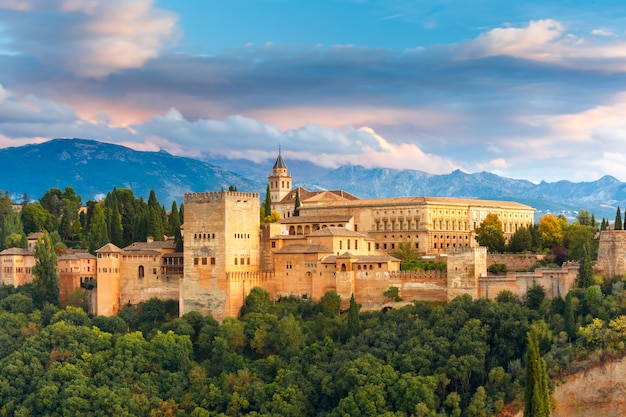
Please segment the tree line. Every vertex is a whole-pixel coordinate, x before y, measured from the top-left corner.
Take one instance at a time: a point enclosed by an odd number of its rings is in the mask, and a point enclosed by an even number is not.
[[[27,247],[26,238],[30,233],[48,231],[58,252],[63,249],[64,245],[87,249],[92,253],[110,241],[118,247],[125,247],[134,242],[146,241],[149,235],[157,241],[163,241],[167,235],[173,237],[178,251],[182,251],[181,225],[184,219],[184,207],[174,201],[168,213],[163,205],[159,203],[155,193],[152,189],[147,202],[141,197],[137,198],[129,188],[112,189],[102,200],[89,200],[83,205],[82,197],[76,193],[72,187],[66,187],[63,191],[58,188],[50,188],[38,201],[30,201],[25,194],[20,206],[20,211],[13,211],[13,203],[7,191],[0,198],[0,250],[12,247]]]

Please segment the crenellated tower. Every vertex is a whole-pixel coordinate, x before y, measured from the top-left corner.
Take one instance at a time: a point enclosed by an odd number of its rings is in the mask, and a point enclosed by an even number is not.
[[[289,173],[279,148],[279,153],[272,171],[268,177],[268,181],[270,190],[270,198],[273,205],[279,202],[288,195],[292,188],[292,177]]]

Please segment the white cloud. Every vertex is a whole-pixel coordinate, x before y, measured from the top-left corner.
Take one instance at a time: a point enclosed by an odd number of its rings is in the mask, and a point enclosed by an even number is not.
[[[9,41],[7,46],[20,53],[30,55],[55,66],[60,66],[80,76],[101,77],[123,69],[141,67],[147,60],[157,57],[161,51],[178,38],[176,25],[177,17],[173,13],[154,8],[152,0],[68,0],[51,2],[46,0],[0,0],[0,7],[8,10],[0,16],[0,21],[4,24]]]
[[[598,41],[592,38],[587,39],[567,32],[565,25],[555,20],[548,19],[532,21],[526,26],[519,28],[508,27],[493,29],[475,39],[459,45],[457,49],[457,55],[459,59],[475,59],[503,55],[561,65],[572,68],[598,70],[610,72],[621,72],[626,71],[626,40],[620,39]],[[607,31],[599,29],[594,35],[609,33]]]

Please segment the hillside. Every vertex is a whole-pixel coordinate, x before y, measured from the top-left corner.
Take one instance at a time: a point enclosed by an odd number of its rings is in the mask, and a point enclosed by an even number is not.
[[[173,200],[181,201],[185,192],[196,191],[217,191],[232,185],[243,191],[264,193],[269,170],[274,161],[255,163],[245,160],[212,159],[208,162],[174,156],[166,152],[140,152],[122,146],[84,139],[56,139],[40,144],[0,149],[0,163],[11,176],[4,176],[0,184],[1,189],[10,191],[17,201],[25,191],[32,200],[38,198],[49,188],[71,186],[86,200],[93,199],[115,187],[130,187],[136,195],[147,197],[151,189],[155,190],[160,200],[168,204]],[[444,175],[435,175],[416,170],[369,169],[359,166],[345,166],[332,170],[319,167],[309,162],[285,160],[297,186],[302,185],[312,190],[331,189],[343,189],[362,198],[376,198],[420,195],[505,200],[516,201],[536,207],[538,216],[548,212],[563,212],[572,218],[580,208],[588,209],[599,219],[603,217],[613,219],[617,206],[626,207],[626,185],[613,177],[605,176],[595,181],[576,183],[566,181],[533,183],[527,180],[506,178],[487,172],[467,174],[458,170]]]

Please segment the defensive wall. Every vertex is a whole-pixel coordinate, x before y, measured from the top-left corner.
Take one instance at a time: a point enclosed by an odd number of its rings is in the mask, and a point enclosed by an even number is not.
[[[494,264],[505,264],[508,271],[527,271],[537,263],[545,258],[545,254],[493,254],[487,253],[487,267],[488,267]]]
[[[596,269],[604,273],[609,277],[617,275],[624,275],[626,272],[626,230],[606,230],[599,233],[599,242]]]

